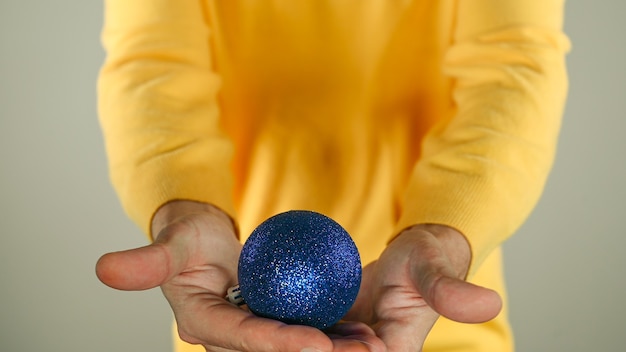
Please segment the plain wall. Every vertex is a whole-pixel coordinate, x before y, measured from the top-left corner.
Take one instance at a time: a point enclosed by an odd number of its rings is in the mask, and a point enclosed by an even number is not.
[[[102,12],[102,2],[72,0],[42,1],[1,0],[0,5],[0,351],[170,351],[171,312],[158,289],[142,292],[118,292],[103,286],[94,275],[94,263],[105,252],[145,245],[146,239],[124,215],[108,181],[106,162],[96,112],[96,75],[104,56],[99,41]],[[626,342],[622,319],[626,314],[626,279],[621,275],[626,266],[626,232],[622,223],[626,217],[626,140],[623,135],[626,128],[626,19],[626,1],[572,1],[567,4],[566,30],[573,42],[573,49],[568,58],[571,86],[556,164],[540,204],[524,226],[505,246],[511,317],[519,351],[623,351]]]

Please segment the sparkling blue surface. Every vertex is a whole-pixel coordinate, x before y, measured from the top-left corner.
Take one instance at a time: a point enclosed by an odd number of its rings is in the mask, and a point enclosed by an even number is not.
[[[250,310],[258,315],[282,321],[287,323],[307,325],[322,329],[333,325],[345,315],[356,299],[360,285],[362,268],[359,254],[355,245],[348,233],[335,221],[319,213],[308,211],[295,210],[279,214],[270,218],[257,227],[243,246],[238,269],[238,277],[242,295]]]

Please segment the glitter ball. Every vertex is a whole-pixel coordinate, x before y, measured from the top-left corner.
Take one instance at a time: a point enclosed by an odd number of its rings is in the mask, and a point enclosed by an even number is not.
[[[332,326],[344,316],[355,301],[360,286],[362,269],[358,251],[350,236],[338,223],[326,216],[315,212],[299,210],[293,210],[273,216],[257,227],[243,246],[238,267],[238,277],[242,296],[251,311],[257,315],[293,324],[307,325],[322,329]]]

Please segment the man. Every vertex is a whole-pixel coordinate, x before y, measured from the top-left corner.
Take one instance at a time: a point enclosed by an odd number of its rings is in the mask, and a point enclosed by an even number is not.
[[[442,0],[438,1],[240,1],[108,0],[103,37],[108,56],[100,78],[100,113],[114,185],[127,212],[155,242],[144,248],[105,255],[96,266],[102,282],[119,289],[138,290],[161,286],[177,318],[178,351],[205,350],[276,351],[386,350],[510,351],[513,347],[505,310],[501,312],[504,289],[499,245],[520,226],[539,198],[553,159],[567,85],[564,57],[569,45],[562,29],[563,1]],[[292,209],[314,210],[335,219],[353,236],[365,265],[359,297],[343,323],[325,332],[261,318],[224,301],[225,290],[236,283],[236,266],[241,243],[255,226],[273,214]]]

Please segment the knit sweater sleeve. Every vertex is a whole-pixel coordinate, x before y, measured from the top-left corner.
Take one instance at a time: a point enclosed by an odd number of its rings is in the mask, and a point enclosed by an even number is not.
[[[164,203],[177,199],[210,202],[233,215],[230,167],[233,146],[220,129],[217,96],[220,80],[213,70],[210,46],[210,31],[201,1],[135,0],[106,0],[105,21],[102,37],[107,56],[99,77],[99,115],[109,161],[110,178],[127,214],[148,234],[152,215]]]
[[[522,224],[538,201],[554,159],[567,88],[567,80],[564,57],[569,48],[569,41],[562,32],[563,0],[527,0],[521,1],[473,0],[457,2],[454,37],[443,61],[444,73],[453,81],[452,98],[455,112],[433,127],[423,142],[421,158],[415,166],[405,195],[404,206],[396,233],[409,226],[420,223],[436,223],[451,226],[461,231],[469,239],[473,256],[470,272],[471,276],[483,260]]]

